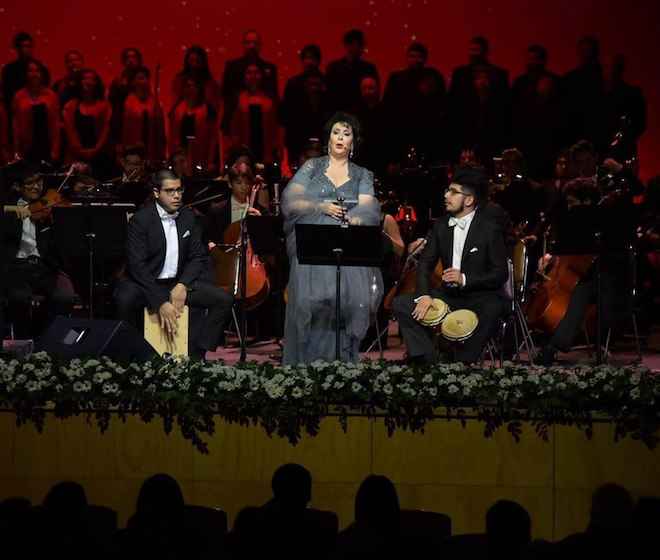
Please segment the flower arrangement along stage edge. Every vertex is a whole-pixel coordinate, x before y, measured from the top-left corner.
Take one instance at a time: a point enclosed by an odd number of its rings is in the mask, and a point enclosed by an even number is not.
[[[472,419],[483,422],[486,438],[503,426],[519,441],[523,421],[531,424],[539,437],[548,440],[548,427],[554,424],[577,426],[591,438],[593,422],[605,420],[615,425],[615,439],[634,437],[652,448],[657,445],[660,422],[660,374],[640,366],[615,367],[607,365],[545,368],[505,362],[502,367],[481,367],[459,364],[438,364],[422,367],[409,367],[389,362],[364,362],[357,364],[318,362],[295,367],[250,363],[227,365],[222,362],[197,362],[171,356],[140,363],[120,364],[106,357],[59,361],[40,351],[22,360],[0,357],[0,407],[15,412],[19,425],[30,421],[42,431],[48,411],[61,419],[85,413],[94,419],[101,432],[107,429],[113,414],[125,419],[128,414],[138,415],[145,423],[160,416],[168,434],[176,421],[182,433],[202,454],[209,451],[203,437],[214,434],[216,416],[229,423],[261,425],[268,435],[276,434],[295,444],[305,434],[313,436],[319,432],[322,417],[338,416],[344,430],[348,429],[348,416],[382,417],[391,436],[396,429],[423,431],[427,422],[437,419],[465,421]]]

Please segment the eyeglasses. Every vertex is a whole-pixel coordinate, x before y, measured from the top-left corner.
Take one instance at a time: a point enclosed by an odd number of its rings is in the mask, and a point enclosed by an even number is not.
[[[468,193],[463,192],[452,187],[448,187],[443,191],[446,193],[448,193],[452,195],[460,194],[466,196],[468,196]]]
[[[161,189],[160,193],[166,193],[168,196],[183,195],[185,190],[183,186],[178,188],[172,189]]]

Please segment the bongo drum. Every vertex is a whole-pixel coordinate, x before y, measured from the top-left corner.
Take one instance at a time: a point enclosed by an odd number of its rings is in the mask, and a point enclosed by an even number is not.
[[[475,331],[478,325],[478,317],[473,311],[465,309],[460,309],[448,313],[441,325],[441,332],[444,338],[453,342],[461,342],[467,340]]]
[[[441,323],[445,318],[449,312],[449,307],[444,301],[438,298],[434,298],[432,301],[432,305],[420,321],[421,324],[427,327],[434,327]]]

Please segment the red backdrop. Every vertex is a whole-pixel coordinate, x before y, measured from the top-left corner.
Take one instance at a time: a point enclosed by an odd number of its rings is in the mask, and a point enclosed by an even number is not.
[[[560,0],[533,2],[526,0],[473,0],[469,2],[438,0],[245,0],[112,0],[105,2],[70,0],[12,0],[0,2],[0,36],[5,44],[2,62],[12,59],[11,38],[17,30],[32,32],[37,41],[37,56],[49,66],[55,79],[63,74],[63,55],[66,49],[77,47],[85,53],[87,65],[97,68],[105,79],[109,79],[119,71],[119,50],[125,46],[139,46],[149,66],[162,62],[162,97],[168,103],[170,79],[181,66],[183,51],[188,44],[197,43],[207,47],[214,75],[220,77],[225,59],[241,54],[241,32],[247,28],[256,28],[263,34],[263,56],[279,65],[282,88],[285,78],[298,71],[297,51],[309,41],[321,44],[325,62],[340,55],[342,32],[356,26],[367,32],[368,58],[377,64],[383,77],[403,63],[406,45],[415,37],[430,47],[430,62],[448,76],[453,67],[465,62],[468,38],[478,33],[490,37],[493,62],[508,68],[514,77],[522,71],[526,46],[534,41],[546,45],[550,53],[550,68],[563,73],[575,64],[575,41],[585,33],[600,37],[604,61],[618,51],[628,56],[628,81],[642,87],[647,98],[649,110],[648,129],[640,146],[643,177],[660,174],[660,163],[655,156],[660,146],[660,131],[656,125],[656,116],[660,108],[660,78],[656,32],[660,14],[660,3],[637,0],[618,1]]]

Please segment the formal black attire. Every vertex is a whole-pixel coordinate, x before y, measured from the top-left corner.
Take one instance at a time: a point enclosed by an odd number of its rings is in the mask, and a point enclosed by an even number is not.
[[[202,241],[201,230],[192,211],[188,209],[181,210],[175,219],[178,239],[178,262],[176,276],[166,279],[157,279],[164,267],[167,250],[167,243],[162,221],[154,202],[137,211],[129,223],[127,242],[127,276],[117,284],[115,293],[118,315],[121,319],[136,324],[144,306],[156,313],[162,304],[168,301],[171,289],[178,283],[184,284],[189,292],[185,304],[189,306],[189,354],[194,357],[201,357],[205,351],[213,351],[217,346],[223,328],[231,314],[232,297],[223,290],[203,280],[209,256]],[[204,309],[209,309],[205,317]]]
[[[600,63],[591,63],[576,68],[564,75],[561,81],[561,91],[563,108],[567,125],[567,145],[586,139],[598,145],[599,133],[603,116],[600,112],[602,106],[604,93],[604,81],[602,68]]]
[[[466,277],[465,287],[453,288],[443,285],[436,290],[430,287],[432,273],[439,259],[447,269],[452,266],[454,229],[449,223],[450,217],[445,216],[437,220],[427,240],[427,244],[420,256],[417,272],[416,294],[396,297],[393,308],[408,350],[409,357],[415,359],[422,358],[429,363],[435,358],[433,332],[412,318],[416,298],[425,295],[444,300],[451,309],[470,309],[477,314],[479,321],[478,327],[471,337],[458,347],[455,356],[457,361],[474,362],[480,359],[483,348],[496,329],[498,320],[504,311],[505,305],[502,289],[508,277],[505,243],[501,225],[493,218],[491,213],[477,209],[466,238],[461,261],[461,271]]]
[[[226,133],[228,132],[232,121],[233,114],[237,104],[240,92],[245,88],[245,71],[250,64],[256,64],[261,70],[263,75],[262,90],[276,102],[279,99],[277,66],[259,57],[244,56],[239,58],[227,61],[224,70],[222,82],[222,95],[225,105],[221,128]]]
[[[528,173],[535,179],[552,177],[553,167],[557,154],[566,141],[566,125],[561,100],[558,76],[547,71],[522,74],[515,80],[512,89],[512,133],[513,145],[519,148],[525,155]],[[553,87],[544,96],[537,91],[538,83],[543,77],[552,80]]]
[[[568,208],[563,197],[557,205],[553,218],[553,241],[552,253],[559,255],[566,254],[598,254],[598,248],[594,241],[596,231],[601,233],[599,264],[600,274],[601,330],[604,334],[631,310],[632,258],[628,248],[634,241],[636,214],[630,193],[596,206],[595,204]],[[565,315],[547,343],[551,348],[566,351],[570,350],[583,324],[589,305],[597,302],[597,268],[595,264],[575,287]],[[597,190],[594,202],[598,201]]]
[[[2,217],[1,228],[2,258],[3,264],[0,270],[4,278],[3,282],[8,304],[9,315],[14,325],[14,333],[17,338],[29,338],[37,334],[34,325],[30,324],[32,315],[30,311],[34,294],[45,298],[44,306],[47,322],[59,315],[67,315],[71,313],[75,297],[74,288],[68,276],[61,272],[62,262],[55,245],[51,223],[43,225],[36,223],[34,227],[37,254],[27,256],[19,250],[26,248],[23,239],[23,221],[18,219],[14,213],[5,213]]]
[[[486,71],[489,76],[492,91],[497,95],[508,95],[509,85],[509,76],[507,71],[490,63],[473,63],[455,68],[452,74],[449,92],[450,97],[455,98],[460,98],[465,96],[468,92],[474,88],[473,83],[474,74],[478,71]]]
[[[323,127],[331,115],[324,79],[322,89],[314,94],[308,92],[305,87],[306,81],[310,75],[302,72],[287,81],[279,111],[280,121],[285,130],[285,143],[288,153],[289,165],[297,167],[299,159],[310,138],[322,139],[323,133]]]
[[[361,59],[352,60],[345,57],[338,60],[333,61],[328,64],[326,72],[326,79],[328,95],[330,99],[330,106],[333,111],[349,111],[359,102],[360,96],[360,84],[362,79],[366,76],[372,76],[378,78],[378,71],[376,66],[372,63]]]
[[[387,114],[387,126],[397,130],[397,134],[388,141],[394,161],[402,161],[411,146],[429,163],[448,157],[447,149],[448,133],[446,125],[447,109],[447,93],[444,76],[433,67],[421,67],[392,72],[388,80],[384,91],[383,100]]]

